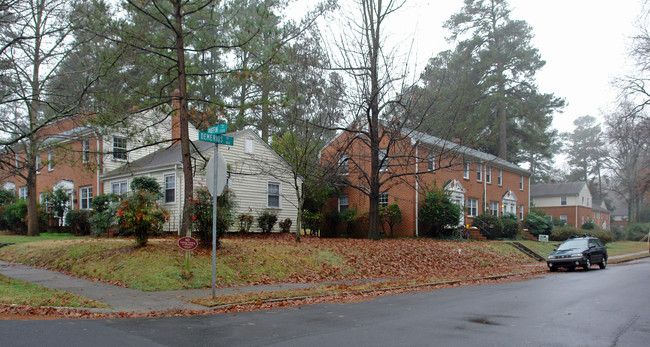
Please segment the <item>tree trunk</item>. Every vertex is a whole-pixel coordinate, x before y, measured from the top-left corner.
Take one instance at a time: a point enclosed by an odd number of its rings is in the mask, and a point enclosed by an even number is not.
[[[380,1],[376,10],[371,4],[368,8],[369,31],[370,73],[371,91],[369,105],[369,124],[368,128],[370,137],[371,160],[369,206],[369,230],[368,237],[373,240],[380,240],[379,219],[379,193],[380,188],[379,177],[379,120],[379,78],[378,63],[380,47],[379,39],[381,19],[373,16],[381,9],[381,3]]]
[[[180,140],[184,181],[184,205],[193,198],[193,177],[188,126],[188,111],[187,88],[184,51],[183,22],[181,10],[182,4],[181,0],[170,0],[174,8],[176,43],[177,64],[179,87],[179,121],[181,142]],[[181,235],[186,235],[187,231],[187,211],[184,207],[183,212],[183,217],[181,223]]]
[[[27,106],[28,107],[29,125],[30,133],[28,137],[29,143],[27,147],[26,159],[27,165],[26,185],[27,189],[28,236],[39,236],[40,232],[38,226],[37,184],[36,168],[38,152],[36,129],[37,129],[41,87],[40,75],[41,57],[41,45],[43,38],[41,34],[41,26],[44,7],[44,2],[39,2],[35,13],[34,38],[34,56],[32,57],[33,65],[31,80],[30,85],[32,94]]]

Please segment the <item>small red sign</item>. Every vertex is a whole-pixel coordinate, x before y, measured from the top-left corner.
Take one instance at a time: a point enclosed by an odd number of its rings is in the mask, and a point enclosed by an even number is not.
[[[191,250],[195,249],[198,245],[198,241],[195,238],[191,237],[183,237],[178,240],[178,245],[181,249],[186,250]]]

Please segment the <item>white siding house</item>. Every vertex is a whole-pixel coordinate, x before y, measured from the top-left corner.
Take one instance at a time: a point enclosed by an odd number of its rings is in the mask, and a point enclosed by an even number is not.
[[[226,135],[234,137],[233,146],[219,145],[219,152],[223,155],[227,165],[228,178],[227,186],[234,193],[236,204],[235,216],[245,213],[256,217],[263,209],[270,208],[277,212],[278,222],[290,218],[293,222],[291,231],[295,233],[295,221],[298,211],[296,193],[290,182],[289,165],[253,131],[247,129]],[[179,145],[173,145],[150,154],[102,176],[105,193],[111,193],[112,189],[126,183],[127,191],[133,177],[140,176],[154,177],[164,190],[163,204],[170,214],[170,221],[164,230],[179,230],[183,206],[184,186],[184,179]],[[205,186],[205,169],[207,162],[213,154],[214,144],[195,140],[194,145],[199,153],[194,153],[194,187]],[[260,231],[255,222],[250,231]],[[230,231],[237,231],[239,226],[235,223]],[[189,133],[198,137],[195,129]],[[280,230],[276,223],[274,231]]]

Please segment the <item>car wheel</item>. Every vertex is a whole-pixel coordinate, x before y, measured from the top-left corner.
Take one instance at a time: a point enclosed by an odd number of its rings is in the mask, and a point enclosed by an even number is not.
[[[585,271],[589,271],[591,266],[590,258],[587,258],[586,261],[585,266],[583,267]]]
[[[555,272],[559,269],[557,267],[549,267],[550,272]]]
[[[605,259],[603,259],[601,263],[599,263],[600,270],[601,269],[605,269],[607,265],[607,260]]]

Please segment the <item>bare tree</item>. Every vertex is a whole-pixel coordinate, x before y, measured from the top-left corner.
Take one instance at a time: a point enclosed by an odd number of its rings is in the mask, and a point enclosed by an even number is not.
[[[70,36],[73,30],[70,14],[76,2],[67,0],[33,0],[16,2],[4,1],[0,7],[6,12],[0,38],[0,58],[2,65],[3,94],[1,101],[3,114],[0,118],[0,126],[6,135],[0,143],[4,145],[3,166],[5,173],[12,172],[25,180],[27,189],[28,235],[39,236],[38,223],[36,182],[37,156],[46,137],[42,134],[42,130],[54,122],[71,114],[70,110],[62,109],[52,109],[52,105],[46,102],[48,97],[47,90],[60,64],[71,51]]]
[[[337,40],[338,55],[334,57],[335,68],[346,72],[351,90],[348,94],[347,104],[353,116],[350,125],[336,128],[341,134],[330,145],[323,155],[326,165],[338,167],[344,173],[341,184],[356,189],[369,198],[368,219],[369,223],[368,238],[375,240],[380,239],[379,199],[381,194],[396,185],[406,183],[406,178],[412,178],[418,174],[409,169],[418,164],[426,167],[431,158],[425,153],[418,152],[418,137],[426,133],[424,118],[433,103],[419,94],[414,82],[407,82],[407,76],[412,75],[408,69],[409,63],[400,60],[396,49],[388,49],[384,31],[390,16],[401,8],[405,2],[394,0],[358,0],[356,4],[358,9],[347,21],[347,26],[342,31],[346,33]],[[438,158],[447,156],[450,146],[435,154]],[[428,100],[429,105],[418,105],[421,100]]]
[[[630,102],[620,104],[618,111],[609,115],[605,121],[607,137],[609,141],[609,159],[605,164],[615,179],[610,189],[628,204],[628,216],[630,221],[635,221],[645,195],[650,189],[650,173],[648,169],[650,165],[650,147],[647,140],[650,135],[650,120],[645,113],[639,113],[638,108]]]

